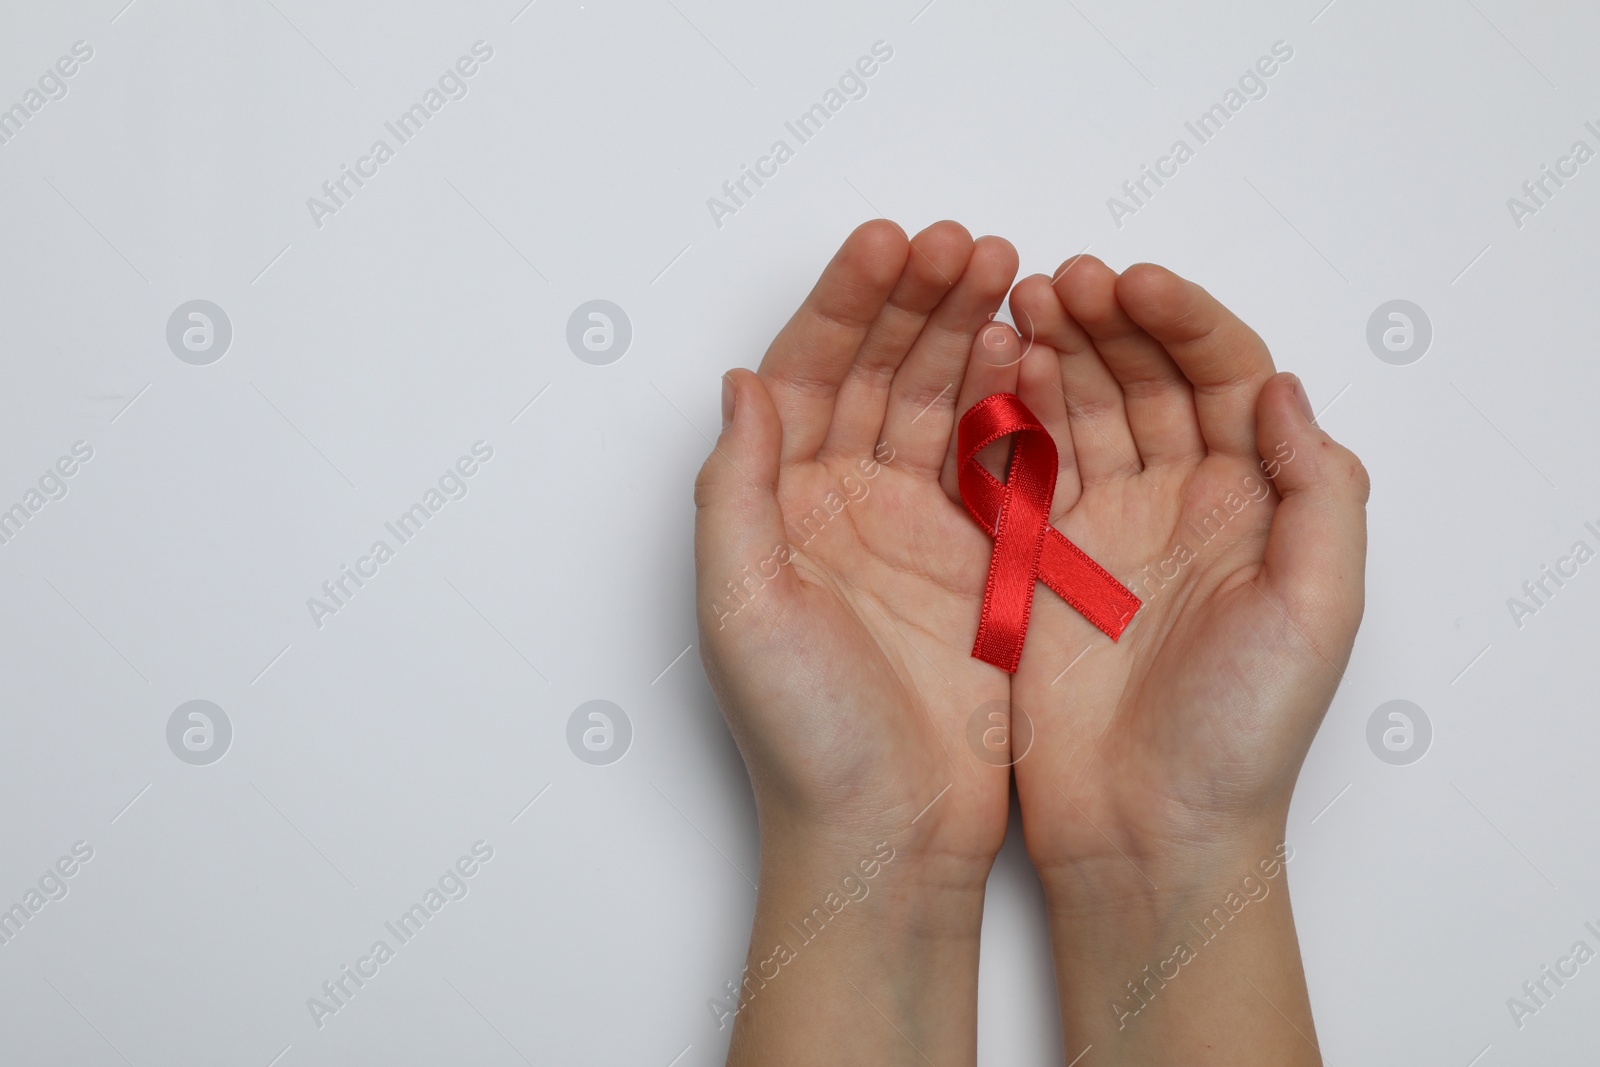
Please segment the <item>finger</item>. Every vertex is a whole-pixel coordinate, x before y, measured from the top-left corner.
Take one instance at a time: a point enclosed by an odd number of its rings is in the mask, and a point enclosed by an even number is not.
[[[783,463],[812,457],[824,439],[830,423],[837,392],[869,331],[896,285],[910,251],[904,231],[887,220],[873,220],[857,228],[841,246],[802,305],[771,344],[759,368],[783,423]]]
[[[1093,256],[1082,256],[1055,281],[1055,288],[1068,314],[1090,335],[1096,349],[1122,388],[1129,426],[1142,463],[1147,467],[1202,458],[1205,453],[1188,381],[1164,348],[1127,315],[1117,298],[1117,274]]]
[[[1296,376],[1283,373],[1269,380],[1259,397],[1257,435],[1265,469],[1282,498],[1274,514],[1266,551],[1265,583],[1285,612],[1325,659],[1342,666],[1363,610],[1366,543],[1366,505],[1371,483],[1360,460],[1311,422],[1311,407]]]
[[[955,410],[963,415],[987,396],[1003,392],[1016,393],[1020,365],[1024,348],[1019,336],[1008,324],[993,321],[978,332],[973,342],[967,367],[958,396]],[[959,504],[958,465],[959,433],[951,433],[940,481],[950,498]],[[979,452],[977,458],[994,476],[1004,480],[1006,464],[1010,453],[1010,441],[1002,438]]]
[[[1118,299],[1130,317],[1165,347],[1192,385],[1200,429],[1209,450],[1252,460],[1256,458],[1256,402],[1262,387],[1275,371],[1271,357],[1263,339],[1201,287],[1164,268],[1149,263],[1131,267],[1116,283]]]
[[[892,376],[904,360],[934,310],[962,274],[974,246],[968,230],[954,222],[942,220],[913,237],[904,270],[876,321],[869,329],[854,362],[839,389],[829,430],[817,455],[840,454],[854,456],[871,454],[881,438]]]
[[[783,426],[764,382],[749,370],[732,370],[724,378],[724,423],[733,413],[696,479],[694,494],[696,508],[695,543],[698,613],[702,632],[709,636],[727,629],[731,618],[753,604],[775,604],[794,589],[793,567],[782,566],[788,540],[777,496]]]
[[[1127,419],[1121,387],[1100,357],[1085,331],[1068,315],[1048,277],[1037,275],[1022,281],[1012,295],[1013,316],[1026,337],[1043,343],[1058,355],[1060,383],[1081,482],[1084,486],[1136,474],[1142,469]],[[1071,272],[1077,258],[1063,264],[1062,271]]]
[[[1023,341],[1024,354],[1019,367],[1017,394],[1027,408],[1032,411],[1052,437],[1058,452],[1058,473],[1052,507],[1052,520],[1060,517],[1076,503],[1081,493],[1081,487],[1065,398],[1061,385],[1059,357],[1053,349],[1040,341]]]
[[[893,378],[882,436],[896,451],[897,462],[936,478],[941,473],[955,419],[955,406],[975,337],[1000,307],[1017,269],[1017,254],[1009,242],[997,237],[988,236],[978,239],[963,274],[935,310]]]

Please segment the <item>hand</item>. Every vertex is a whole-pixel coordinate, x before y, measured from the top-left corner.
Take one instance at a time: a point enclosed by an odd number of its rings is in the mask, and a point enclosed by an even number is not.
[[[1020,396],[1052,434],[1062,458],[1052,514],[1054,525],[1146,601],[1119,642],[1114,644],[1041,586],[1011,698],[1035,726],[1033,748],[1015,767],[1028,850],[1041,874],[1060,935],[1076,941],[1057,969],[1085,966],[1101,948],[1120,955],[1081,1024],[1115,1020],[1106,1006],[1120,996],[1131,1009],[1142,1003],[1120,986],[1174,947],[1151,927],[1203,915],[1262,860],[1277,856],[1296,775],[1343,671],[1362,612],[1367,474],[1357,459],[1314,425],[1305,395],[1293,375],[1277,375],[1263,341],[1201,288],[1158,266],[1138,265],[1121,276],[1087,255],[1066,263],[1055,279],[1029,277],[1012,294],[1013,313],[1030,345],[1021,365]],[[1129,957],[1144,940],[1158,956]],[[1291,924],[1285,939],[1298,975]],[[1097,916],[1099,935],[1085,929],[1091,912]],[[1118,923],[1142,925],[1143,939]],[[1267,1011],[1241,983],[1246,1000]]]
[[[897,854],[885,877],[897,906],[849,939],[840,933],[782,969],[809,969],[814,982],[785,976],[755,995],[756,1029],[740,1014],[734,1054],[759,1058],[767,1040],[796,1056],[793,1022],[820,1061],[861,1058],[876,1042],[829,1050],[854,1020],[883,1042],[882,1055],[919,1057],[906,1045],[975,1050],[976,951],[984,880],[1004,838],[1009,798],[1009,771],[977,761],[964,743],[969,717],[984,704],[1006,708],[1010,678],[970,655],[991,545],[952,494],[955,414],[989,393],[1015,388],[1016,365],[994,366],[979,339],[1015,277],[1016,251],[1000,238],[973,239],[955,223],[938,223],[909,241],[898,227],[882,221],[865,224],[847,239],[805,302],[770,347],[757,374],[736,369],[724,379],[724,429],[697,482],[696,566],[702,655],[708,676],[748,767],[759,813],[764,862],[751,965],[776,970],[768,955],[775,942],[882,840]],[[806,1021],[829,1017],[827,1036]],[[836,1011],[819,1012],[830,996],[840,998]]]

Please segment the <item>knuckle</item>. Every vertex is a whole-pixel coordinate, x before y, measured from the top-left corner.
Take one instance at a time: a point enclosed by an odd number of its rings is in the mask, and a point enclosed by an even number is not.
[[[716,456],[712,456],[703,464],[695,479],[693,491],[694,504],[697,512],[707,507],[712,503],[715,493],[716,476],[712,468]]]
[[[1370,474],[1364,463],[1352,452],[1347,449],[1342,449],[1342,476],[1345,484],[1349,486],[1360,503],[1364,504],[1370,499],[1371,487],[1371,479]]]

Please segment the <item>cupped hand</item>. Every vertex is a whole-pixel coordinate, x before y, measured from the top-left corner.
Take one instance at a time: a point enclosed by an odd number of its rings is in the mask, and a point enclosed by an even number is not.
[[[1040,585],[1022,660],[1012,686],[1013,719],[1028,715],[1034,740],[1015,768],[1028,848],[1042,875],[1134,866],[1146,882],[1170,855],[1242,841],[1255,844],[1281,831],[1299,767],[1342,674],[1363,609],[1367,474],[1358,460],[1314,424],[1304,391],[1293,375],[1277,374],[1263,340],[1203,289],[1158,266],[1140,265],[1118,275],[1092,256],[1070,259],[1054,278],[1028,277],[1012,293],[1012,311],[1025,336],[1018,394],[1050,431],[1062,458],[1051,517],[1055,526],[1145,601],[1116,644]],[[1014,720],[1013,738],[1026,738],[1026,726]]]
[[[974,240],[956,223],[937,223],[910,240],[891,222],[864,224],[848,238],[754,373],[736,369],[724,379],[724,429],[697,480],[696,565],[700,646],[706,670],[751,774],[764,838],[873,842],[894,836],[898,849],[941,863],[944,877],[981,882],[1005,835],[1009,772],[976,759],[965,743],[969,721],[982,708],[1006,709],[1010,677],[970,656],[990,547],[953,494],[953,435],[958,413],[987,394],[1016,388],[1018,347],[994,355],[982,338],[1016,274],[1016,251],[997,237]]]

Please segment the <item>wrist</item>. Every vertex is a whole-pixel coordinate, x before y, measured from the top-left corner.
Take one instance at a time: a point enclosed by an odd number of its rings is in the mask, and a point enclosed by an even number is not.
[[[1069,858],[1054,857],[1036,864],[1050,913],[1063,918],[1114,924],[1132,929],[1169,930],[1196,906],[1236,891],[1245,895],[1266,893],[1286,880],[1285,870],[1293,858],[1293,849],[1284,839],[1284,822],[1279,819],[1265,819],[1259,823],[1221,834],[1155,843],[1131,837],[1103,839],[1104,849]]]
[[[838,950],[864,954],[915,941],[934,943],[976,943],[981,922],[987,868],[980,872],[968,858],[922,849],[905,834],[820,835],[771,835],[763,828],[756,919],[757,931],[768,925],[786,934],[792,947],[820,943],[819,929],[848,931],[850,944]]]
[[[952,1063],[971,1062],[975,1056],[977,959],[984,890],[953,874],[942,862],[908,852],[890,838],[866,836],[854,841],[770,837],[764,826],[759,892],[749,951],[742,971],[711,1006],[720,1028],[735,1025],[729,1063],[770,1062],[772,1049],[785,1049],[786,1062],[923,1063],[924,1052],[942,1051]]]
[[[1245,1062],[1319,1063],[1288,893],[1287,872],[1294,850],[1282,840],[1282,824],[1266,823],[1236,837],[1100,857],[1042,872],[1065,1032],[1070,1045],[1094,1044],[1103,1064],[1180,1062],[1199,1065]]]
[[[1003,826],[994,841],[941,821],[939,809],[925,812],[920,820],[899,810],[885,817],[843,816],[833,812],[800,811],[768,802],[758,802],[762,880],[785,884],[820,877],[830,872],[840,877],[851,872],[876,878],[880,867],[893,866],[896,884],[909,893],[955,899],[981,898],[1003,835]]]

